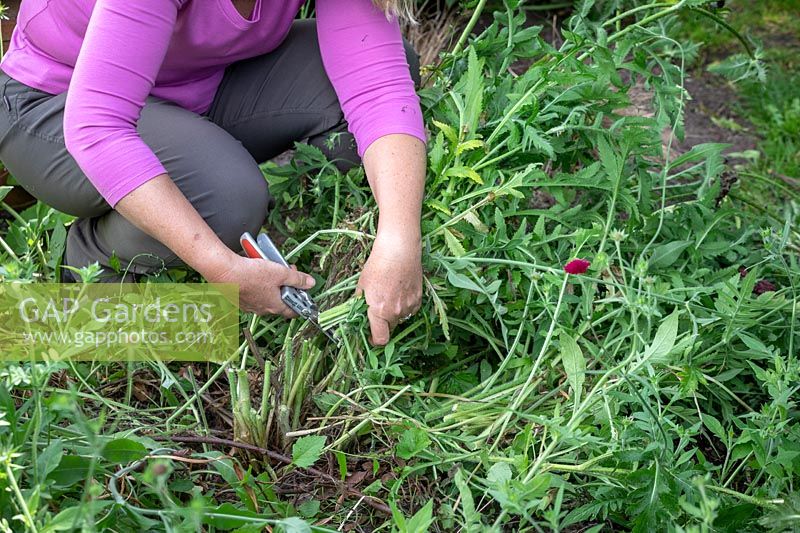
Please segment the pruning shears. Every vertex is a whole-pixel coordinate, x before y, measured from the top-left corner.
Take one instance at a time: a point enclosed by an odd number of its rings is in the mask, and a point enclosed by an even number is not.
[[[289,286],[281,286],[281,297],[284,303],[293,311],[310,322],[338,346],[339,341],[330,330],[323,329],[319,322],[319,310],[317,305],[305,290]],[[247,256],[251,258],[268,260],[288,268],[289,265],[266,233],[260,233],[256,240],[249,232],[245,232],[240,238],[240,242]]]

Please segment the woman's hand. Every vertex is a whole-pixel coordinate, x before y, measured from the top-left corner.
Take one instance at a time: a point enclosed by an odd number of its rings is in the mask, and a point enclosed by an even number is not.
[[[384,345],[389,341],[391,330],[404,318],[417,312],[421,305],[422,287],[421,246],[419,238],[411,236],[379,234],[361,274],[357,290],[364,293],[368,307],[368,314],[373,344]]]
[[[281,298],[281,286],[288,286],[304,289],[310,289],[316,284],[313,276],[261,259],[255,259],[239,256],[232,252],[228,261],[229,267],[223,272],[207,275],[206,279],[213,283],[230,283],[239,285],[239,306],[243,311],[255,313],[259,315],[275,314],[290,318],[298,316],[287,307]]]

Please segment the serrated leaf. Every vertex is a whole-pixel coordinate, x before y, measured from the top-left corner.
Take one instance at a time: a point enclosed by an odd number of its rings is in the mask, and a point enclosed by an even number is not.
[[[437,293],[433,289],[429,291],[432,296],[437,315],[445,337],[448,341],[450,340],[449,323],[448,318],[446,312],[446,306]]]
[[[728,442],[727,441],[727,435],[722,425],[716,418],[711,415],[703,413],[701,416],[703,424],[717,437],[724,443]]]
[[[452,214],[451,210],[445,205],[443,203],[436,200],[426,200],[425,203],[426,206],[434,210],[441,212],[446,215],[451,216]]]
[[[459,155],[466,151],[474,150],[483,146],[484,142],[478,139],[473,139],[462,142],[458,145],[456,151],[457,155]]]
[[[454,482],[458,490],[461,501],[462,512],[464,517],[466,530],[480,521],[480,517],[475,508],[473,495],[464,477],[463,470],[459,468],[454,477]]]
[[[452,177],[463,177],[468,178],[477,183],[482,185],[484,182],[480,175],[473,169],[469,167],[461,166],[455,166],[457,167],[452,167],[445,172],[445,176]]]
[[[469,51],[467,71],[465,75],[464,92],[466,96],[464,114],[462,118],[462,123],[466,130],[468,136],[472,137],[477,133],[479,118],[483,109],[483,60],[478,58],[477,54],[474,47],[470,47]]]
[[[543,137],[534,128],[526,128],[525,135],[526,137],[534,147],[542,151],[551,159],[555,159],[555,152],[551,143]]]
[[[457,257],[461,257],[466,255],[466,251],[461,243],[450,230],[446,228],[444,232],[445,238],[445,242],[448,248],[453,255]]]
[[[597,140],[597,147],[600,160],[603,167],[608,177],[612,182],[616,182],[620,177],[622,170],[622,164],[621,159],[609,143],[605,137],[605,136],[600,135]]]
[[[508,239],[507,232],[507,228],[505,220],[505,215],[499,208],[495,208],[494,217],[495,224],[496,230],[496,235],[499,240],[504,241]]]
[[[313,465],[320,458],[326,442],[326,436],[313,435],[299,438],[293,445],[292,450],[292,460],[294,465],[300,468],[307,468]]]
[[[458,144],[458,136],[455,129],[451,126],[447,124],[440,122],[436,120],[430,120],[436,127],[440,129],[447,139],[453,144]]]

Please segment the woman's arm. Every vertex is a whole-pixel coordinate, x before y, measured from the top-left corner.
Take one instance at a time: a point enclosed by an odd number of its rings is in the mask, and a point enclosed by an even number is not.
[[[166,172],[158,158],[137,134],[136,126],[146,99],[151,91],[167,50],[179,9],[185,0],[97,0],[93,10],[68,88],[64,114],[64,136],[67,149],[95,187],[112,207],[124,196],[147,181]]]
[[[247,311],[293,315],[280,299],[280,285],[311,288],[314,278],[268,262],[240,257],[224,245],[168,176],[161,162],[137,134],[136,125],[167,50],[179,8],[185,0],[98,0],[93,11],[69,87],[65,106],[64,131],[67,148],[89,179],[107,201],[135,226],[159,240],[210,281],[235,283],[240,285],[240,306]]]
[[[365,169],[379,208],[379,221],[377,235],[370,255],[359,280],[359,286],[364,292],[367,302],[373,343],[387,344],[391,329],[403,318],[416,312],[420,307],[422,292],[421,241],[420,219],[426,172],[426,146],[416,137],[404,134],[391,134],[377,139],[367,150],[364,157]]]
[[[227,248],[168,176],[164,174],[144,183],[119,201],[116,208],[123,216],[140,229],[160,241],[176,253],[185,263],[199,272],[208,282],[238,284],[240,297],[239,305],[243,310],[260,314],[280,314],[288,318],[296,316],[282,301],[279,287],[286,285],[307,289],[313,288],[315,282],[312,276],[282,266],[272,262],[239,256]]]
[[[378,232],[372,251],[360,277],[359,286],[366,296],[373,342],[380,345],[388,342],[391,328],[400,320],[419,309],[422,291],[420,216],[426,170],[426,136],[421,109],[407,62],[398,20],[390,20],[368,0],[317,0],[317,26],[323,63],[337,94],[350,130],[353,134],[380,212]]]
[[[427,139],[420,105],[406,57],[398,19],[387,20],[385,14],[373,5],[372,0],[316,0],[317,28],[321,55],[326,72],[335,90],[350,130],[355,137],[359,156],[363,159],[366,151],[374,141],[385,135],[403,133],[416,137],[426,144]]]

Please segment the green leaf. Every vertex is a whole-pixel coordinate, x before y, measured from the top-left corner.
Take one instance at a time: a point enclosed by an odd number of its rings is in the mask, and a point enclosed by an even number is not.
[[[445,176],[452,177],[463,177],[468,178],[478,184],[484,184],[483,180],[479,174],[473,169],[469,167],[459,166],[449,168],[445,173]]]
[[[543,137],[533,128],[527,128],[525,132],[526,138],[530,140],[531,144],[536,148],[542,151],[551,159],[555,159],[556,155],[552,145],[548,140]]]
[[[131,439],[123,438],[108,442],[104,447],[102,453],[102,457],[109,462],[113,464],[120,464],[129,463],[141,459],[147,455],[147,448],[141,443]]]
[[[614,183],[620,178],[622,171],[622,163],[621,159],[603,135],[600,135],[597,140],[597,147],[599,154],[600,160],[605,171],[610,180]]]
[[[693,244],[691,241],[673,241],[654,248],[653,254],[650,261],[650,265],[657,268],[665,268],[671,266],[680,256],[683,251]]]
[[[312,531],[311,526],[304,520],[298,517],[288,517],[277,522],[277,524],[284,533],[311,533]]]
[[[315,499],[311,499],[304,502],[297,507],[298,512],[305,518],[313,518],[319,513],[321,502]]]
[[[677,309],[664,320],[658,328],[654,339],[651,345],[645,350],[644,359],[653,362],[664,362],[675,344],[677,336],[679,313]]]
[[[472,46],[469,50],[467,71],[463,79],[464,84],[463,90],[466,97],[464,114],[461,118],[462,125],[466,128],[466,132],[469,137],[473,137],[476,135],[479,123],[479,119],[483,108],[483,94],[484,88],[483,83],[484,79],[483,74],[483,60],[478,58],[476,51]]]
[[[404,431],[396,447],[396,454],[404,460],[408,460],[414,457],[427,448],[431,443],[430,439],[425,431],[419,428],[411,428]]]
[[[480,522],[480,515],[476,512],[473,495],[464,477],[463,469],[459,468],[454,477],[454,482],[458,490],[461,501],[461,505],[465,523],[464,528],[468,531]]]
[[[476,215],[474,211],[470,211],[464,214],[464,219],[478,231],[485,234],[491,232],[488,226],[482,222],[482,220]]]
[[[81,506],[76,506],[65,508],[49,521],[46,527],[41,532],[45,533],[61,531],[73,531],[77,529],[80,530],[80,526],[83,522],[83,520],[78,520],[82,514],[82,510]]]
[[[13,188],[12,186],[0,186],[0,201],[3,201],[8,194],[10,193]]]
[[[433,522],[433,499],[429,499],[428,501],[414,516],[407,520],[405,530],[408,533],[423,533],[429,531],[429,527]]]
[[[510,481],[512,477],[512,471],[510,466],[505,462],[493,464],[488,471],[486,478],[488,483],[492,486],[496,488]]]
[[[482,140],[476,139],[466,141],[462,142],[457,146],[456,153],[458,155],[462,154],[463,152],[473,150],[481,147],[485,144]]]
[[[719,143],[706,143],[696,145],[688,152],[671,161],[668,168],[668,171],[674,168],[678,168],[688,163],[705,160],[713,155],[721,154],[722,150],[731,145]]]
[[[461,243],[449,229],[445,228],[444,234],[445,238],[445,242],[448,248],[453,255],[457,257],[462,257],[466,255],[466,251]]]
[[[435,120],[430,120],[434,125],[442,131],[442,132],[452,144],[458,144],[458,136],[455,129],[449,125]]]
[[[346,455],[340,451],[334,450],[333,452],[335,457],[337,461],[339,472],[340,479],[343,481],[346,479],[348,471]]]
[[[470,290],[481,293],[485,293],[481,287],[464,275],[456,272],[452,270],[448,270],[448,274],[447,278],[449,283],[455,287]]]
[[[727,443],[727,435],[722,425],[716,418],[711,415],[703,413],[701,416],[703,424],[717,437],[724,443]]]
[[[429,208],[440,212],[448,216],[453,215],[451,211],[446,205],[439,201],[431,199],[425,201],[425,205]]]
[[[37,462],[38,473],[41,478],[46,478],[51,472],[57,468],[63,456],[64,447],[63,442],[59,439],[55,439],[38,455]]]
[[[61,459],[57,467],[49,474],[48,478],[54,481],[57,486],[63,487],[67,487],[79,482],[84,481],[88,473],[90,462],[88,458],[75,455],[64,455]]]
[[[561,357],[563,366],[569,382],[574,394],[574,404],[578,404],[581,398],[583,385],[585,380],[586,360],[579,346],[573,337],[563,332],[560,337]]]
[[[436,312],[439,319],[439,323],[442,328],[443,334],[448,341],[450,340],[449,323],[447,316],[447,310],[445,305],[435,290],[431,290],[430,294],[433,300]]]
[[[313,435],[300,438],[293,444],[292,451],[292,459],[295,466],[302,468],[307,468],[311,466],[320,458],[326,443],[326,436]]]
[[[49,259],[47,264],[53,269],[62,259],[65,248],[67,235],[66,227],[62,223],[57,223],[54,228],[49,240],[48,251]]]
[[[100,500],[93,500],[89,507],[78,505],[72,507],[68,507],[60,511],[56,516],[49,520],[45,527],[39,530],[42,533],[47,533],[63,531],[69,531],[82,530],[78,527],[85,523],[85,519],[84,511],[91,508],[92,512],[97,513],[116,503],[109,500],[104,501]]]
[[[237,475],[234,467],[232,459],[221,452],[215,450],[199,453],[196,455],[215,460],[210,463],[211,465],[229,485],[237,487],[241,485],[241,481]]]

